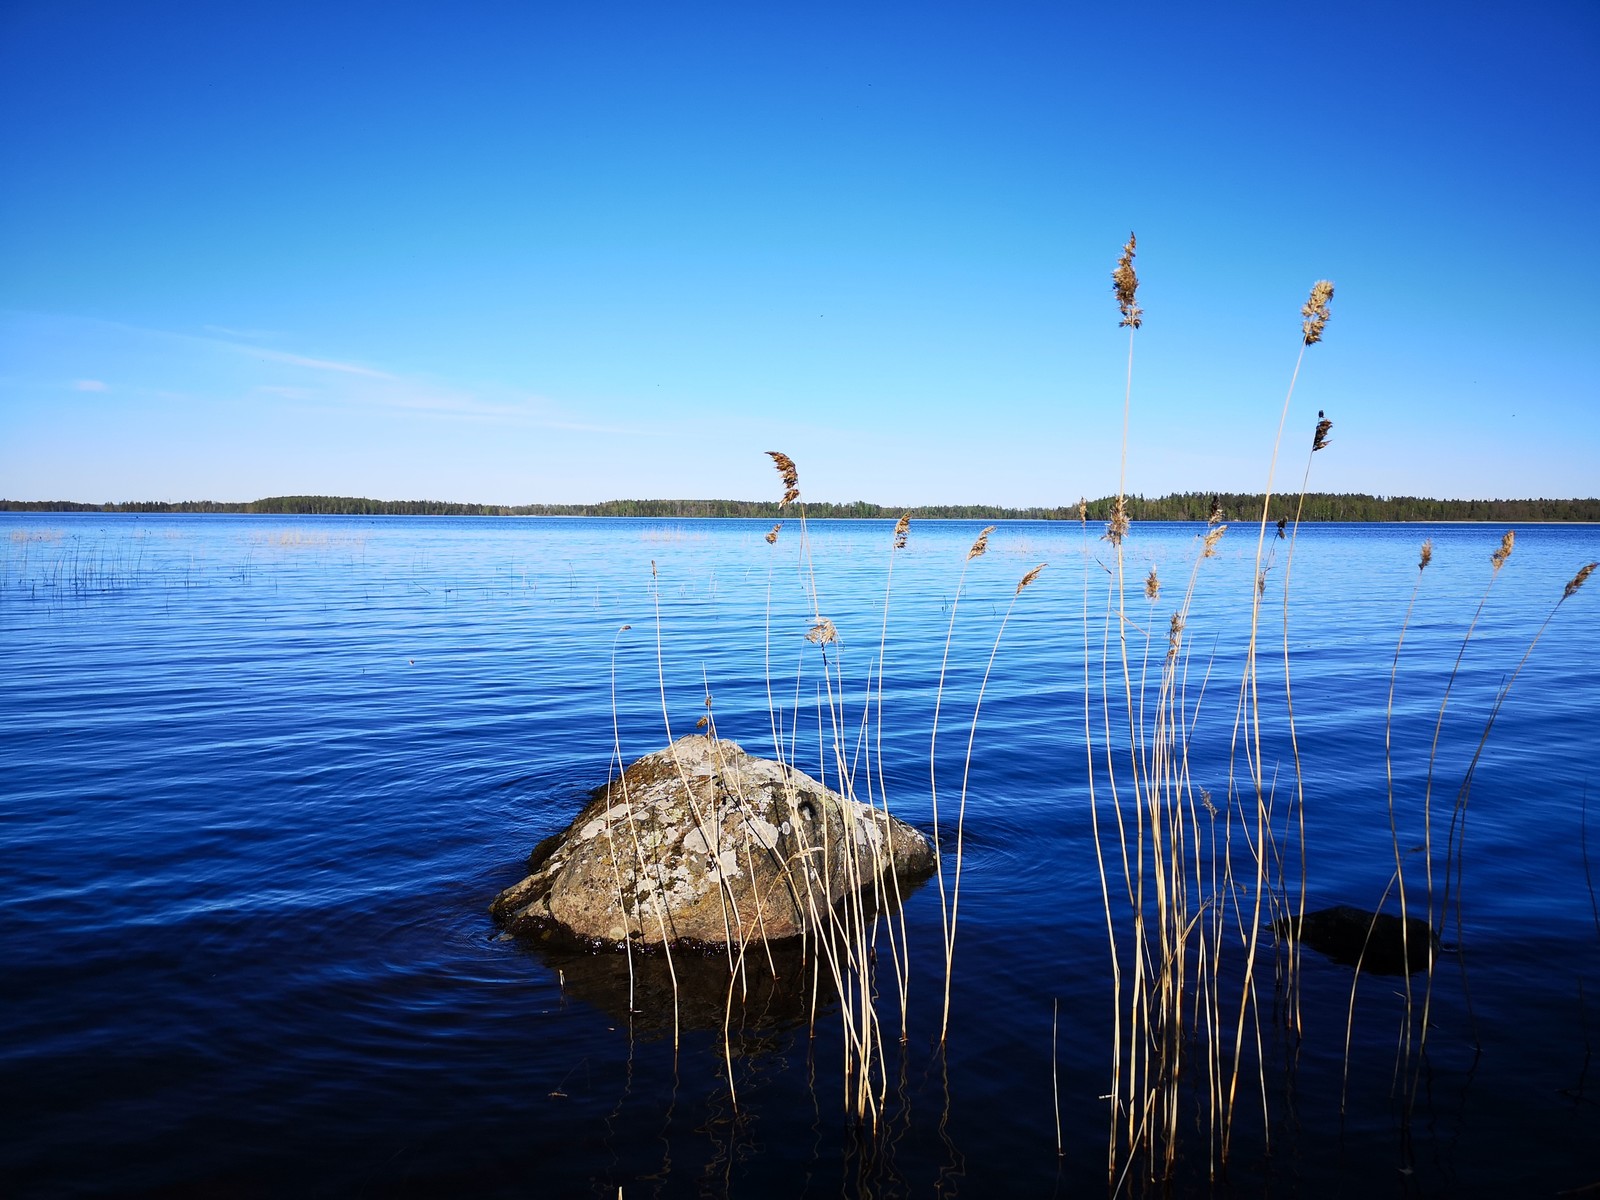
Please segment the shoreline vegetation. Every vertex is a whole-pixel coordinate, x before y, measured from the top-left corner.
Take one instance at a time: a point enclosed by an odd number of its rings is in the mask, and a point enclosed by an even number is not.
[[[785,514],[776,502],[732,500],[614,500],[591,504],[532,504],[511,506],[424,500],[403,501],[331,496],[275,496],[247,502],[187,501],[134,501],[91,503],[0,499],[0,512],[83,512],[395,516],[539,516],[781,519]],[[1474,500],[1444,500],[1405,496],[1382,497],[1357,493],[1307,493],[1298,512],[1294,511],[1295,497],[1272,497],[1271,521],[1283,516],[1305,522],[1600,522],[1600,497],[1565,499],[1543,498]],[[810,519],[894,519],[1017,520],[1109,520],[1118,498],[1105,497],[1064,506],[1012,508],[988,505],[938,505],[898,508],[864,502],[807,504]],[[1225,520],[1261,514],[1265,497],[1260,494],[1185,492],[1156,497],[1126,496],[1125,513],[1133,521],[1208,521],[1220,508]]]

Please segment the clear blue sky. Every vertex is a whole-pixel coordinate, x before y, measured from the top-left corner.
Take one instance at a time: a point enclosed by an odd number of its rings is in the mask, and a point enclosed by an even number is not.
[[[0,4],[0,497],[94,501],[321,493],[513,503],[639,497],[776,497],[768,448],[794,456],[807,499],[1057,504],[1116,490],[1125,357],[1108,275],[1129,229],[1137,231],[1145,322],[1135,349],[1129,491],[1260,490],[1298,341],[1298,309],[1318,277],[1338,285],[1326,341],[1306,354],[1281,481],[1298,483],[1317,408],[1336,420],[1332,446],[1315,460],[1311,488],[1463,497],[1600,493],[1600,6],[1592,1],[1510,4],[1223,4],[199,3],[6,0]]]

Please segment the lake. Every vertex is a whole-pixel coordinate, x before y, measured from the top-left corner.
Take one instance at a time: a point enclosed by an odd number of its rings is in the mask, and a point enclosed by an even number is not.
[[[10,1195],[973,1195],[1159,1191],[1125,1143],[1154,1110],[1112,1061],[1130,1042],[1136,864],[1134,743],[1153,755],[1173,615],[1194,580],[1174,661],[1192,947],[1203,947],[1156,1076],[1181,1061],[1169,1147],[1176,1191],[1239,1194],[1544,1195],[1600,1183],[1600,929],[1591,877],[1600,866],[1600,582],[1556,605],[1579,567],[1600,557],[1600,527],[1524,526],[1499,571],[1500,526],[1310,525],[1268,547],[1257,637],[1259,733],[1238,718],[1256,569],[1256,527],[1235,522],[1202,559],[1203,525],[1135,524],[1124,546],[1126,603],[1108,608],[1117,560],[1099,525],[1003,522],[969,561],[978,522],[915,522],[901,551],[884,521],[787,523],[769,546],[769,523],[732,520],[352,518],[0,513],[0,850],[4,853],[0,1175]],[[678,1038],[659,989],[628,1008],[625,956],[552,950],[500,938],[486,911],[540,839],[564,827],[611,769],[694,731],[709,699],[719,735],[836,783],[834,712],[845,758],[900,817],[931,833],[936,794],[950,883],[952,816],[965,785],[962,874],[947,1043],[938,1049],[945,970],[939,888],[930,882],[906,897],[907,1038],[882,941],[874,977],[883,1028],[876,1129],[850,1114],[845,1019],[828,991],[747,1001],[731,1019],[685,997]],[[1411,915],[1448,902],[1432,976],[1362,972],[1307,943],[1297,973],[1271,925],[1275,902],[1398,913],[1397,844]],[[682,969],[725,989],[727,964],[714,954]],[[1218,1166],[1217,1086],[1231,1111],[1225,1171]],[[806,641],[818,614],[836,624],[837,643]],[[1241,1001],[1250,944],[1258,946],[1249,1003]],[[1123,972],[1115,992],[1107,910]],[[1266,843],[1264,887],[1249,855]]]

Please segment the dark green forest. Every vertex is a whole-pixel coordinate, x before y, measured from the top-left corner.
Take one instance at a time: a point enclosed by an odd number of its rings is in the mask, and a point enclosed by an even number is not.
[[[0,499],[0,511],[324,515],[555,516],[702,518],[737,517],[777,520],[794,515],[773,501],[707,500],[615,500],[592,504],[535,504],[508,506],[426,500],[399,501],[329,496],[276,496],[248,502],[186,501],[180,502],[128,501],[93,504],[65,501],[17,501]],[[1399,522],[1444,521],[1517,522],[1600,522],[1600,498],[1444,500],[1405,496],[1382,497],[1355,493],[1313,493],[1273,497],[1270,519],[1301,517],[1304,521]],[[805,512],[810,519],[894,519],[905,513],[918,519],[1029,520],[1078,520],[1079,503],[1050,508],[1011,508],[989,505],[943,505],[897,508],[859,501],[852,503],[807,503]],[[1261,494],[1186,492],[1156,497],[1128,496],[1128,515],[1135,521],[1205,521],[1217,504],[1225,520],[1260,519]],[[1112,496],[1083,502],[1088,520],[1105,521],[1110,517]]]

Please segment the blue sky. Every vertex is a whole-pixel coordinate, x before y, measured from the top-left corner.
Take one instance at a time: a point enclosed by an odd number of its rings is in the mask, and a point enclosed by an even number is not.
[[[1510,5],[663,4],[140,3],[4,0],[0,34],[0,497],[95,501],[321,493],[513,503],[639,497],[776,497],[768,448],[794,456],[807,499],[1057,505],[1116,490],[1126,350],[1108,279],[1128,230],[1137,230],[1145,323],[1136,340],[1128,474],[1130,491],[1260,490],[1298,343],[1299,306],[1318,277],[1338,285],[1326,341],[1306,354],[1280,482],[1298,481],[1318,408],[1337,423],[1311,474],[1312,489],[1477,497],[1600,493],[1600,8],[1591,1]]]

